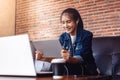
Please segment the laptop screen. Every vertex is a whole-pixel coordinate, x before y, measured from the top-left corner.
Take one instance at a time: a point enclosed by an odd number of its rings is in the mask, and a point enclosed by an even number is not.
[[[4,37],[0,37],[0,75],[7,75],[22,76],[36,76],[36,75],[33,59],[31,49],[29,41],[29,36],[26,34],[20,34],[22,35],[17,35]]]

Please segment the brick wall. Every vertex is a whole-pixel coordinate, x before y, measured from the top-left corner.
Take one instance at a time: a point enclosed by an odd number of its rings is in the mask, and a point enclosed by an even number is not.
[[[16,5],[16,34],[20,34],[27,33],[30,35],[30,39],[33,40],[42,40],[55,39],[59,37],[59,36],[63,31],[63,29],[61,27],[60,20],[59,20],[61,12],[65,9],[69,7],[73,7],[77,9],[80,13],[84,23],[84,28],[93,32],[94,37],[105,36],[119,36],[120,34],[120,0],[17,0]]]

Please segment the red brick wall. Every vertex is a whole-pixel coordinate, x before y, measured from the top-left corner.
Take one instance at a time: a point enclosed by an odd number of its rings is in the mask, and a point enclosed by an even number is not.
[[[120,0],[17,0],[16,7],[16,34],[20,34],[27,33],[30,35],[30,39],[33,40],[38,40],[55,39],[59,37],[59,36],[63,31],[62,27],[61,26],[59,18],[62,11],[67,8],[69,7],[73,7],[79,10],[80,13],[84,23],[84,28],[93,32],[94,37],[105,36],[119,36],[120,34]]]

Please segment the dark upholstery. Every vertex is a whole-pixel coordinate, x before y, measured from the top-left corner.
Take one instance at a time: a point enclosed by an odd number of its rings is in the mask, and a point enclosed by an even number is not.
[[[93,51],[93,55],[95,59],[95,61],[99,70],[100,70],[100,74],[103,75],[120,75],[120,41],[119,43],[120,39],[120,36],[115,36],[117,37],[113,36],[115,37],[99,37],[93,38],[92,47]],[[41,43],[43,43],[43,41],[33,41],[35,42],[31,42],[32,48],[32,50],[33,54],[35,50],[34,47],[38,48],[43,46],[44,44],[43,45]],[[58,45],[59,44],[55,42],[58,40],[53,40],[51,43],[51,40],[45,40],[44,43],[48,43],[47,44],[52,46],[54,44],[54,45]],[[45,47],[49,47],[51,46],[47,46]],[[54,54],[56,55],[56,51]],[[39,45],[37,44],[41,44],[41,45]],[[54,41],[55,43],[53,43]],[[58,54],[59,56],[59,53]]]
[[[100,74],[103,75],[120,75],[120,41],[119,43],[120,39],[120,36],[115,36],[117,37],[99,37],[93,38],[92,48],[93,50],[93,54],[95,58],[96,63],[100,71]]]

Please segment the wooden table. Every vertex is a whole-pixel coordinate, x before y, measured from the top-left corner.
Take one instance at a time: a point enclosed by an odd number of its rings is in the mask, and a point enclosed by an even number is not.
[[[112,77],[113,76],[74,76],[70,75],[72,76],[64,76],[64,78],[60,80],[113,80]],[[51,77],[53,76],[45,77],[12,77],[8,76],[10,77],[6,76],[0,76],[0,80],[56,80]],[[116,80],[115,78],[114,80]],[[118,78],[117,80],[119,80]]]

